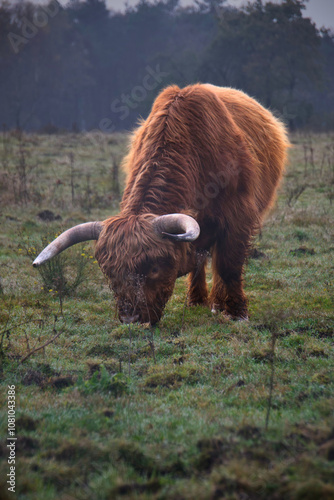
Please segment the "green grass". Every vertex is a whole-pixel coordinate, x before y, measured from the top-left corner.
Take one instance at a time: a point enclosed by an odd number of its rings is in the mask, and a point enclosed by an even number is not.
[[[1,392],[1,435],[7,437],[7,385],[16,385],[16,485],[17,497],[23,500],[205,499],[334,499],[334,387],[333,364],[334,299],[333,218],[334,166],[328,152],[333,145],[332,135],[294,136],[288,169],[275,209],[270,214],[254,245],[261,254],[249,259],[245,277],[251,320],[247,323],[232,322],[201,307],[185,308],[186,280],[180,278],[160,324],[154,330],[136,325],[130,328],[117,322],[112,295],[93,257],[91,244],[76,246],[66,252],[65,275],[69,288],[65,294],[55,286],[50,288],[30,264],[44,237],[50,239],[61,230],[87,220],[103,219],[118,210],[119,198],[112,192],[111,157],[121,158],[126,149],[126,136],[103,136],[95,140],[80,135],[42,136],[9,134],[0,140],[1,180],[0,290]],[[13,498],[5,483],[8,470],[6,440],[0,440],[0,498]],[[50,222],[41,221],[37,214],[46,208],[63,219]],[[304,148],[312,140],[315,164],[304,164]],[[18,159],[23,149],[27,179],[25,183],[19,178]],[[274,382],[267,430],[266,423],[272,369],[274,365]],[[33,350],[59,334],[55,341],[22,360]],[[299,197],[290,194],[297,186],[306,186]],[[74,173],[71,184],[70,153],[74,153]],[[82,284],[71,288],[79,271]],[[25,188],[26,204],[17,197]]]

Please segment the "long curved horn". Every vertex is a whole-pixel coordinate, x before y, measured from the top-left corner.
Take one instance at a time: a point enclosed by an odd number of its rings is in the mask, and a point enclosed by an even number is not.
[[[187,215],[179,213],[169,214],[156,217],[153,221],[154,226],[156,231],[162,234],[167,236],[172,239],[179,241],[186,241],[190,242],[196,240],[200,233],[200,229],[199,225],[195,219]]]
[[[97,240],[102,229],[102,223],[98,221],[80,224],[67,230],[60,235],[43,250],[33,262],[33,266],[35,267],[39,266],[60,253],[67,248],[77,243],[78,243],[90,240]]]

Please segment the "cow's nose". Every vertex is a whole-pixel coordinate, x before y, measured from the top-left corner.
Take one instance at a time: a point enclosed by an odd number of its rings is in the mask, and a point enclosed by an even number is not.
[[[128,324],[137,322],[139,319],[139,315],[137,314],[138,315],[128,316],[120,316],[120,319],[122,323]]]

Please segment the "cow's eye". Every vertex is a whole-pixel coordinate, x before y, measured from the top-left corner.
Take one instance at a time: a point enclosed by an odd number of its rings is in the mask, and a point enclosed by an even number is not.
[[[159,273],[159,269],[158,265],[153,265],[150,270],[150,274],[153,275],[155,275]]]

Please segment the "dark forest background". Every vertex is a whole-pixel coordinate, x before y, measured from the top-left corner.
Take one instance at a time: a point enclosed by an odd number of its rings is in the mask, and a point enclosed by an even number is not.
[[[24,2],[15,5],[3,1],[0,6],[0,122],[4,127],[51,132],[67,129],[76,131],[96,129],[104,131],[124,130],[133,127],[140,115],[146,116],[159,89],[171,83],[182,86],[199,81],[225,86],[231,86],[244,90],[281,115],[292,129],[301,128],[328,130],[334,129],[334,34],[324,28],[319,30],[309,18],[304,17],[305,1],[286,0],[278,4],[258,0],[240,9],[226,6],[225,0],[198,0],[193,8],[181,8],[178,0],[159,0],[152,4],[143,0],[136,6],[121,13],[108,10],[103,0],[70,1],[65,8],[53,0],[43,7]]]

